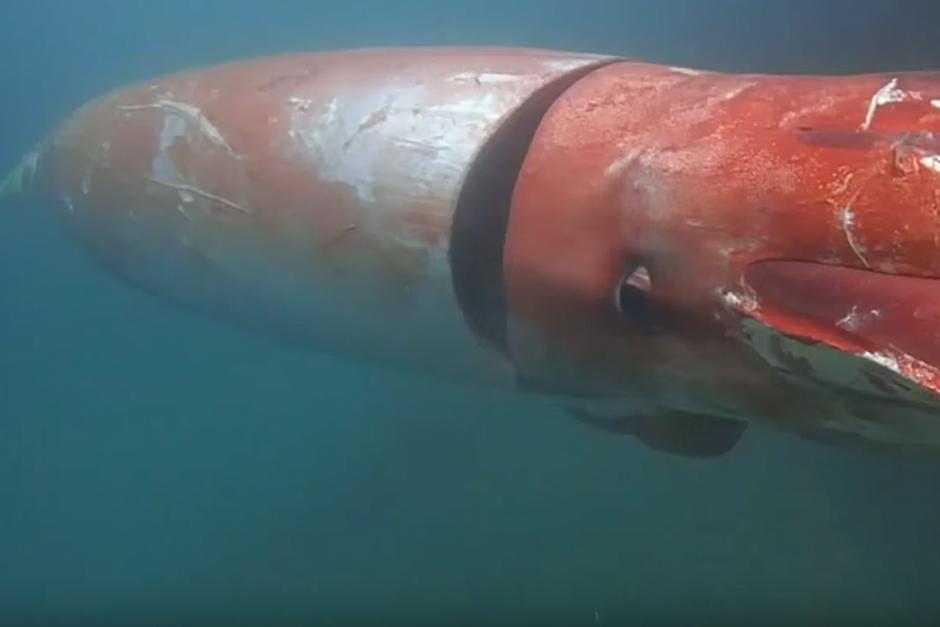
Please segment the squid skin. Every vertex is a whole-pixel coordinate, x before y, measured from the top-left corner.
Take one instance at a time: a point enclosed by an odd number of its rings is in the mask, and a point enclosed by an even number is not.
[[[2,198],[26,193],[54,212],[100,267],[130,284],[193,309],[225,317],[337,356],[479,385],[549,396],[585,425],[632,436],[658,450],[697,457],[718,457],[733,448],[750,422],[830,443],[929,456],[940,451],[940,76],[931,72],[840,76],[732,75],[568,51],[461,47],[372,49],[292,54],[193,69],[120,88],[81,107],[24,158],[0,187]]]

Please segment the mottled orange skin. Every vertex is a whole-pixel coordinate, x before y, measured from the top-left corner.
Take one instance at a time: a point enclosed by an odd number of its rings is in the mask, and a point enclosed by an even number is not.
[[[532,371],[606,390],[630,386],[654,404],[712,408],[717,415],[755,417],[822,434],[821,417],[849,413],[888,423],[899,408],[826,390],[805,379],[797,385],[755,355],[741,330],[742,317],[765,322],[785,334],[851,352],[892,350],[884,338],[906,334],[915,313],[913,305],[899,313],[874,345],[864,329],[849,332],[807,316],[787,316],[780,299],[766,302],[744,276],[751,265],[764,260],[794,260],[887,273],[933,277],[940,275],[940,173],[922,163],[940,150],[940,108],[930,101],[940,98],[940,74],[898,75],[897,86],[906,95],[870,110],[873,97],[896,77],[884,75],[833,77],[726,75],[627,62],[606,66],[577,83],[558,100],[543,121],[522,170],[512,206],[505,261],[516,363]],[[650,272],[650,301],[675,323],[671,333],[650,335],[630,325],[613,308],[613,294],[631,260],[638,260]],[[905,376],[940,391],[935,361],[901,363]],[[790,286],[805,286],[793,299],[827,299],[833,296],[801,275],[789,278]],[[924,304],[940,303],[940,289],[929,280],[926,288],[906,291]],[[897,294],[874,286],[866,294],[869,303],[888,305]],[[922,325],[920,341],[940,346],[938,335]],[[839,279],[856,282],[861,275],[845,273]],[[774,286],[773,269],[762,285]]]

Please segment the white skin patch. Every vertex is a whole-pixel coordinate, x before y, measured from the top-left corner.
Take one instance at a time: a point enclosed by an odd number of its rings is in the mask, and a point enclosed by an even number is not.
[[[160,100],[152,104],[120,107],[122,111],[129,112],[157,109],[165,112],[168,118],[174,115],[178,116],[194,124],[206,138],[233,156],[237,156],[217,128],[198,107],[191,104],[169,100]]]
[[[758,304],[754,298],[747,295],[743,295],[732,292],[723,292],[720,297],[723,303],[731,309],[742,312],[750,312],[757,309]]]
[[[863,253],[864,249],[855,239],[853,232],[856,222],[856,217],[851,207],[844,207],[841,212],[841,226],[847,242],[855,255],[863,264],[866,268],[870,267],[868,262]]]
[[[900,374],[901,370],[900,365],[897,359],[889,356],[877,353],[863,353],[861,356],[875,363],[896,373]]]
[[[159,138],[159,147],[151,165],[150,181],[177,192],[182,202],[188,204],[197,196],[224,206],[234,211],[247,214],[252,212],[231,200],[205,191],[185,181],[179,172],[169,152],[177,141],[191,141],[188,131],[191,125],[213,144],[224,150],[233,158],[240,159],[220,133],[199,108],[187,103],[163,99],[151,104],[123,106],[119,108],[128,116],[140,111],[155,110],[165,112]]]
[[[167,115],[164,120],[160,136],[159,148],[152,161],[152,174],[154,179],[163,183],[177,183],[181,182],[180,176],[174,163],[168,153],[178,139],[184,139],[186,135],[186,123],[184,119],[175,115]]]
[[[363,203],[372,204],[376,196],[376,175],[389,159],[388,145],[401,147],[395,152],[400,176],[411,181],[409,186],[417,196],[426,197],[429,190],[458,181],[478,144],[505,112],[515,106],[516,96],[510,92],[467,97],[444,104],[430,103],[422,86],[409,86],[396,89],[379,89],[372,93],[358,95],[355,100],[341,102],[335,98],[308,110],[293,108],[290,135],[300,153],[306,158],[317,159],[322,178],[351,185]]]
[[[903,90],[898,87],[899,83],[898,78],[892,78],[889,82],[880,88],[872,97],[864,120],[859,130],[866,131],[870,129],[879,108],[885,105],[907,101],[918,101],[923,99],[923,95],[919,92],[911,92]]]
[[[293,109],[299,112],[304,112],[310,109],[312,105],[312,101],[309,99],[293,97],[288,99],[288,103],[291,107]]]
[[[517,75],[498,73],[483,73],[463,72],[454,75],[451,80],[454,82],[474,82],[481,85],[486,84],[511,83],[518,81]]]
[[[939,174],[940,174],[940,155],[931,155],[920,158],[920,163],[925,167]]]
[[[859,310],[858,306],[853,306],[849,312],[842,318],[836,322],[836,326],[845,330],[852,332],[859,330],[862,326],[872,318],[876,318],[881,315],[881,311],[877,309],[872,309],[867,312],[863,312]]]

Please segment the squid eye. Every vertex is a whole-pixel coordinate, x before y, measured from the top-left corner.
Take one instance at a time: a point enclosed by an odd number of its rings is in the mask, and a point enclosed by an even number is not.
[[[635,264],[630,267],[618,284],[614,296],[614,303],[617,310],[625,321],[647,333],[662,332],[666,326],[651,300],[652,282],[649,272],[643,264]]]

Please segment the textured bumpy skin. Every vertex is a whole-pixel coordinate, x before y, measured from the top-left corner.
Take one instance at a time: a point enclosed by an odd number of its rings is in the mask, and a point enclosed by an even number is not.
[[[569,89],[545,116],[521,171],[512,206],[505,256],[513,355],[519,367],[565,381],[582,380],[600,392],[633,387],[653,403],[666,399],[680,409],[772,421],[824,439],[866,438],[885,443],[932,447],[940,444],[936,409],[940,344],[936,330],[940,296],[940,75],[928,74],[822,77],[727,75],[627,62],[602,67]],[[649,333],[625,311],[614,312],[613,298],[624,277],[636,283],[648,306],[672,326],[665,332]]]
[[[30,187],[41,194],[102,266],[133,284],[183,303],[252,324],[325,351],[463,381],[522,387],[555,396],[584,423],[635,436],[656,448],[688,455],[717,456],[734,446],[747,422],[763,422],[810,438],[932,453],[940,449],[940,283],[940,76],[931,73],[840,77],[729,75],[565,52],[512,49],[442,48],[344,51],[274,57],[193,70],[120,89],[81,108],[20,164],[1,189],[0,196]]]

